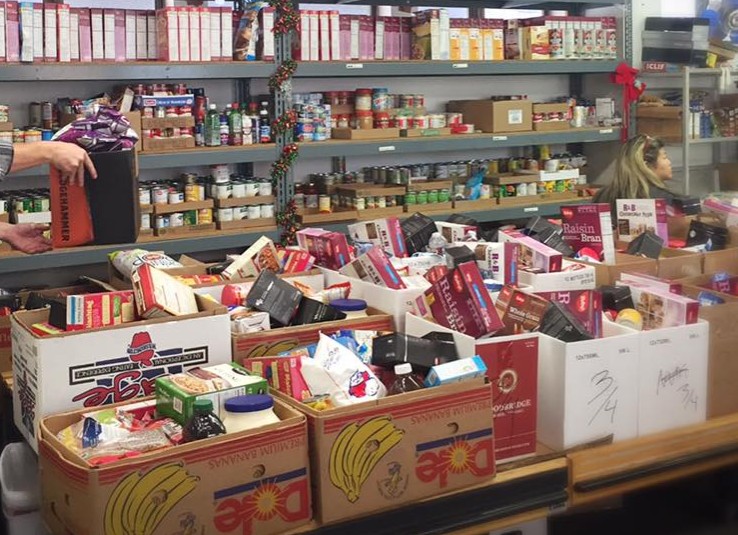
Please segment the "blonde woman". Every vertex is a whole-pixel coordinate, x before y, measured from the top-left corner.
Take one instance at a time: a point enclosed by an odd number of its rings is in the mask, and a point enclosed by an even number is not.
[[[672,178],[671,163],[665,150],[663,142],[656,138],[644,135],[639,135],[629,140],[622,148],[616,162],[615,174],[612,182],[596,193],[593,202],[605,202],[611,204],[614,213],[615,200],[620,199],[631,199],[660,198],[664,199],[670,204],[678,196],[670,191],[665,183]]]

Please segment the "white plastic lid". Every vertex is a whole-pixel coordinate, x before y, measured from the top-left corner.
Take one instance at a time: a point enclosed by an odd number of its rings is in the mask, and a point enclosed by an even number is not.
[[[216,104],[210,104],[209,107],[210,110],[216,110],[217,108]]]
[[[409,363],[403,363],[399,364],[396,364],[394,368],[395,374],[398,375],[404,375],[411,374],[412,372],[412,365]]]

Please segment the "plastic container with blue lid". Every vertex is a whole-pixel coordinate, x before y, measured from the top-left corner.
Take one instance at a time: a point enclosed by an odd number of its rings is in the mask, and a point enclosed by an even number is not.
[[[244,395],[230,398],[225,401],[224,405],[223,420],[227,433],[231,434],[248,430],[279,422],[280,420],[273,410],[274,402],[273,398],[268,395]]]
[[[338,299],[330,302],[329,305],[346,314],[346,319],[358,318],[367,316],[367,305],[366,301],[359,299]]]

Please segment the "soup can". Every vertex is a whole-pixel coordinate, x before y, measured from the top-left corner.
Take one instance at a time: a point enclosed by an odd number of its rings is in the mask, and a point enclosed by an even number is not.
[[[166,228],[170,227],[170,219],[169,215],[158,215],[160,216],[156,216],[156,220],[155,221],[157,230],[158,229]]]
[[[247,208],[248,219],[260,219],[261,217],[261,209],[260,205],[249,205]]]
[[[219,208],[217,211],[217,218],[219,222],[233,221],[233,208]]]
[[[209,224],[213,222],[213,212],[211,208],[206,208],[198,210],[197,214],[198,224]]]
[[[180,227],[184,226],[184,214],[181,212],[176,212],[171,214],[170,215],[170,227]]]
[[[141,216],[140,229],[145,230],[151,229],[151,215],[147,213],[142,213]]]

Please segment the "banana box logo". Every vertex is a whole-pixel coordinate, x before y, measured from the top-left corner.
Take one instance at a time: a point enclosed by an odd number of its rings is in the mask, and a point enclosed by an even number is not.
[[[416,475],[421,482],[428,483],[438,480],[439,488],[443,489],[448,486],[449,476],[469,473],[477,477],[492,476],[495,472],[495,463],[493,431],[490,427],[481,430],[462,435],[416,445]]]
[[[218,533],[236,533],[240,535],[250,535],[259,531],[255,524],[266,522],[278,517],[286,522],[291,523],[310,519],[311,513],[307,469],[300,469],[215,492],[213,496],[216,506],[214,524]]]
[[[372,418],[362,424],[355,422],[343,428],[338,435],[331,448],[329,460],[329,474],[331,483],[344,493],[349,502],[354,503],[359,499],[362,487],[380,460],[400,442],[405,434],[403,430],[397,428],[388,416]]]
[[[378,489],[381,495],[386,499],[391,500],[400,498],[405,492],[409,483],[409,477],[405,474],[402,473],[402,465],[398,462],[392,462],[387,465],[388,478],[387,477],[378,481]]]
[[[181,463],[167,463],[151,469],[146,473],[132,472],[119,482],[108,500],[104,516],[104,535],[153,535],[160,524],[171,510],[196,488],[199,478],[188,473]],[[191,532],[196,533],[193,520],[188,523],[193,525]],[[192,515],[184,515],[185,518],[191,518]],[[181,518],[180,526],[184,525]]]
[[[108,358],[89,364],[69,367],[69,386],[90,385],[90,388],[76,395],[71,401],[82,402],[85,407],[90,407],[126,401],[138,397],[153,394],[156,378],[163,375],[181,373],[184,367],[209,363],[208,347],[180,348],[158,349],[149,332],[142,331],[134,334],[130,343],[122,352],[124,356]]]

